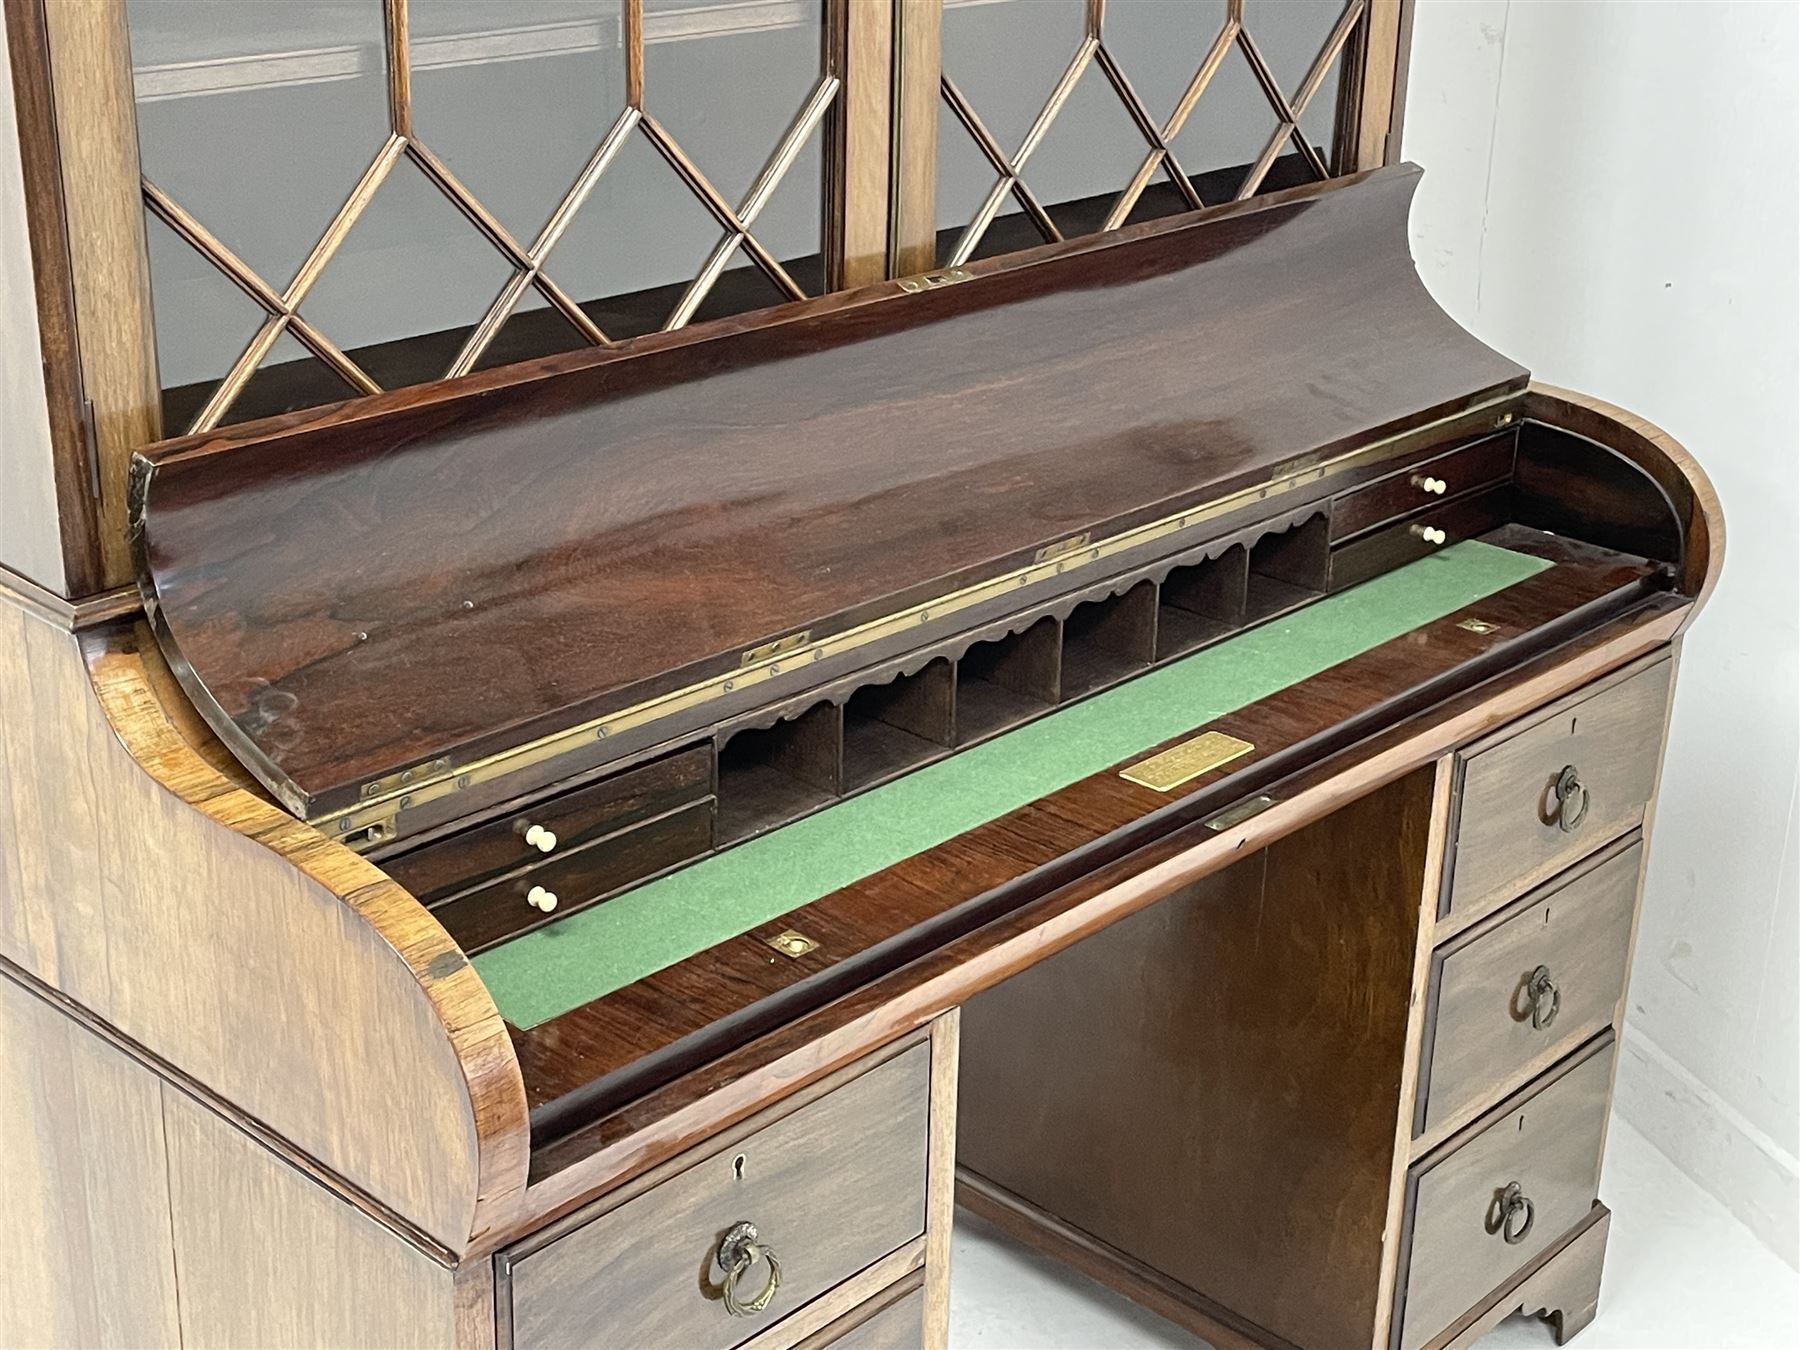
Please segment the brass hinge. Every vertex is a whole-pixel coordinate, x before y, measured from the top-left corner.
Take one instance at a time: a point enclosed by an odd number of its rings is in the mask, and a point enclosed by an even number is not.
[[[806,644],[810,637],[810,630],[802,630],[742,652],[740,659],[740,667],[753,665],[773,657],[779,656],[798,649]]]
[[[450,756],[443,756],[427,763],[410,767],[401,771],[364,783],[360,791],[361,798],[366,801],[377,799],[413,785],[447,776],[451,766]]]
[[[94,404],[91,399],[82,398],[80,416],[84,456],[86,463],[90,496],[97,501],[102,497],[102,481]]]
[[[1035,555],[1035,561],[1040,563],[1067,556],[1088,547],[1091,541],[1091,532],[1084,532],[1039,548]]]

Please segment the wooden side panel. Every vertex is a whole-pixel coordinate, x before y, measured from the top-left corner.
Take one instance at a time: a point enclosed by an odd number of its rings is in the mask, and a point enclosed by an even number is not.
[[[939,122],[943,0],[896,0],[896,42],[893,210],[890,249],[893,276],[907,276],[928,271],[936,264],[936,213],[937,141]]]
[[[191,1099],[165,1087],[169,1198],[180,1287],[180,1341],[189,1350],[254,1350],[258,1347],[320,1346],[400,1350],[404,1347],[482,1346],[470,1339],[480,1319],[459,1317],[454,1273],[359,1213]],[[492,1344],[492,1319],[486,1325],[486,1344]]]
[[[1398,156],[1400,118],[1404,101],[1404,78],[1410,41],[1407,11],[1414,0],[1369,0],[1365,21],[1367,27],[1358,96],[1354,170],[1367,170],[1395,161]]]
[[[892,51],[894,18],[892,0],[837,0],[829,20],[843,51],[838,71],[844,82],[841,109],[836,115],[841,123],[841,178],[835,190],[833,208],[841,234],[838,242],[838,267],[831,284],[839,288],[853,288],[881,280],[887,275],[887,256],[892,88]]]
[[[15,94],[11,63],[0,58],[0,563],[52,590],[68,593],[59,530],[54,454],[47,409],[20,137],[15,130]],[[0,10],[0,50],[9,36],[5,13]]]
[[[129,43],[124,3],[69,4],[52,0],[42,8],[54,72],[53,86],[70,261],[79,324],[77,330],[83,391],[93,406],[94,435],[100,459],[101,499],[98,527],[104,585],[126,585],[132,573],[126,530],[126,489],[130,454],[160,436],[160,385],[156,363]]]
[[[1432,803],[1433,773],[1427,768],[1348,805],[1328,819],[1197,883],[967,1004],[963,1010],[959,1161],[965,1167],[1286,1341],[1304,1345],[1367,1345],[1373,1339]]]
[[[0,1347],[141,1347],[178,1344],[177,1307],[165,1173],[161,1086],[152,1075],[12,980],[0,976],[0,1191],[7,1211],[0,1227]]]
[[[947,1350],[949,1333],[952,1240],[955,1202],[956,1128],[960,1010],[952,1009],[931,1024],[930,1109],[926,1209],[926,1267],[924,1275],[922,1321],[924,1350]]]
[[[132,629],[90,638],[86,654],[68,633],[0,603],[0,956],[80,1003],[120,1032],[286,1139],[305,1154],[453,1251],[465,1248],[523,1190],[526,1146],[523,1089],[504,1029],[481,983],[435,921],[379,871],[221,777],[164,716]]]

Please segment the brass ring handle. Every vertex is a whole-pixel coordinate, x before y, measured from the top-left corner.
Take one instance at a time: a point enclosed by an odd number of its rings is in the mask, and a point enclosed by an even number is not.
[[[1567,765],[1559,773],[1553,789],[1557,802],[1557,825],[1562,832],[1572,833],[1580,826],[1589,809],[1590,795],[1575,766]]]
[[[723,1300],[727,1313],[735,1318],[758,1315],[768,1308],[781,1285],[781,1268],[779,1260],[771,1248],[759,1242],[757,1229],[752,1223],[742,1222],[733,1226],[721,1240],[716,1256],[717,1263],[724,1273]],[[737,1290],[738,1281],[759,1261],[766,1262],[768,1272],[762,1289],[748,1300],[740,1300]]]
[[[1531,1231],[1535,1217],[1534,1205],[1523,1193],[1520,1183],[1514,1181],[1506,1186],[1500,1199],[1501,1218],[1499,1232],[1507,1245],[1519,1245]],[[1514,1221],[1522,1213],[1524,1222],[1515,1229]]]
[[[1526,990],[1530,1004],[1531,1023],[1534,1030],[1545,1030],[1553,1024],[1560,1010],[1560,990],[1553,981],[1548,966],[1538,965],[1530,976]]]

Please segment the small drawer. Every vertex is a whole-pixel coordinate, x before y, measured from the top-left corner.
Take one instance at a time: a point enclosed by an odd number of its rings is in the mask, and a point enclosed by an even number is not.
[[[1329,591],[1337,592],[1424,557],[1456,543],[1486,534],[1508,522],[1511,489],[1503,487],[1446,503],[1332,549],[1330,556]]]
[[[1521,1104],[1499,1116],[1464,1141],[1417,1165],[1408,1176],[1408,1233],[1395,1343],[1400,1350],[1418,1350],[1573,1228],[1588,1213],[1596,1199],[1611,1080],[1613,1048],[1610,1032],[1585,1058],[1556,1075]]]
[[[1332,541],[1343,539],[1438,502],[1446,502],[1481,487],[1506,480],[1511,475],[1514,458],[1514,436],[1509,432],[1470,444],[1381,479],[1334,499],[1331,530]]]
[[[1429,1010],[1431,1032],[1415,1124],[1415,1136],[1455,1119],[1519,1086],[1533,1071],[1559,1059],[1612,1023],[1625,987],[1642,851],[1636,839],[1617,845],[1572,878],[1562,878],[1501,916],[1452,940],[1434,955]]]
[[[428,903],[523,865],[572,851],[587,842],[711,794],[710,748],[697,746],[553,797],[454,836],[382,861],[382,869],[419,899]]]
[[[1461,921],[1476,919],[1563,870],[1579,858],[1640,824],[1656,784],[1671,677],[1671,663],[1665,658],[1626,679],[1459,755],[1457,819],[1449,884],[1441,913]]]
[[[925,1228],[930,1046],[921,1042],[823,1096],[545,1244],[501,1258],[509,1277],[514,1350],[629,1344],[638,1350],[727,1350],[755,1336],[922,1234]],[[762,1311],[736,1316],[727,1313],[718,1254],[728,1233],[745,1223],[755,1226],[757,1243],[780,1263],[779,1287]],[[736,1291],[747,1302],[761,1292],[773,1267],[759,1254]]]
[[[462,949],[471,955],[539,924],[591,905],[645,879],[702,856],[711,849],[713,834],[712,800],[706,799],[661,817],[520,869],[471,891],[434,904],[432,912]]]

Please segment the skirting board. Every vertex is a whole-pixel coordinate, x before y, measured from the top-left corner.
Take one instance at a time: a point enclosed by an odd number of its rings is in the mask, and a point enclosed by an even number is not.
[[[1613,1109],[1790,1265],[1800,1268],[1800,1163],[1647,1037],[1633,1032],[1629,1024],[1622,1038]]]

